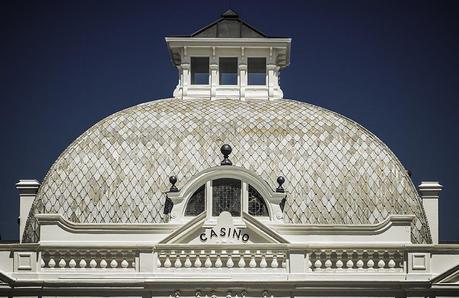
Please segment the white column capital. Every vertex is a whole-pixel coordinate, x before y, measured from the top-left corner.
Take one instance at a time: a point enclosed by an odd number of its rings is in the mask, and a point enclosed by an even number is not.
[[[422,181],[420,185],[418,186],[420,194],[423,200],[426,199],[439,199],[439,194],[443,187],[438,181]]]
[[[16,184],[16,188],[19,192],[20,196],[35,196],[37,192],[40,185],[40,184],[37,180],[33,179],[21,179]]]

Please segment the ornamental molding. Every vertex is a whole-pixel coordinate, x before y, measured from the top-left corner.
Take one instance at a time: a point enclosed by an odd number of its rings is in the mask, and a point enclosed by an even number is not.
[[[283,215],[279,205],[286,195],[285,193],[281,193],[274,191],[272,187],[255,172],[242,167],[225,165],[226,166],[218,166],[206,169],[193,176],[182,186],[178,192],[168,192],[167,196],[172,201],[174,205],[171,211],[171,222],[184,222],[185,218],[184,214],[188,201],[191,197],[200,187],[208,182],[208,181],[223,178],[230,178],[239,180],[254,187],[266,201],[268,209],[270,220],[275,221],[282,221]]]
[[[240,180],[248,183],[255,187],[262,196],[272,204],[279,204],[286,194],[282,193],[278,193],[273,190],[268,183],[264,180],[255,172],[239,166],[218,166],[216,167],[209,168],[195,175],[186,182],[186,184],[182,186],[179,192],[168,193],[168,196],[174,204],[180,204],[184,200],[188,199],[196,190],[208,181],[223,178],[231,178]]]
[[[343,224],[339,225],[333,224],[277,224],[275,223],[269,224],[269,227],[282,234],[297,235],[306,235],[304,234],[317,235],[375,235],[384,233],[392,227],[399,226],[411,227],[410,226],[415,217],[414,215],[389,215],[384,221],[374,224],[348,224],[350,225]]]
[[[66,231],[73,233],[103,233],[107,234],[112,233],[121,234],[133,234],[156,233],[171,233],[182,225],[177,224],[163,223],[156,223],[152,224],[144,223],[75,223],[68,220],[60,214],[37,214],[35,216],[40,226],[49,225],[56,225]]]

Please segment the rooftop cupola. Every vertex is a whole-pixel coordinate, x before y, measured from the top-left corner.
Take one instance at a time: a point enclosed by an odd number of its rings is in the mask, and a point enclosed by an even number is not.
[[[200,98],[221,99],[264,99],[271,100],[283,98],[283,93],[279,85],[280,70],[288,66],[290,61],[290,38],[274,37],[268,36],[246,23],[232,10],[228,10],[219,19],[188,36],[166,37],[166,41],[170,52],[172,61],[179,71],[179,79],[178,84],[173,93],[174,97],[180,99]]]

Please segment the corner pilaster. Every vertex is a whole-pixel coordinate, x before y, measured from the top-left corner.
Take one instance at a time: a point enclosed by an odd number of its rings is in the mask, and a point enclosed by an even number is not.
[[[16,183],[16,187],[19,192],[20,205],[19,224],[19,239],[22,243],[22,236],[24,232],[27,219],[34,200],[38,191],[40,184],[37,180],[33,179],[34,180],[28,180],[24,179]]]
[[[423,181],[419,186],[419,192],[421,196],[423,205],[431,232],[432,240],[433,244],[439,244],[439,215],[438,206],[439,194],[443,187],[438,181]]]

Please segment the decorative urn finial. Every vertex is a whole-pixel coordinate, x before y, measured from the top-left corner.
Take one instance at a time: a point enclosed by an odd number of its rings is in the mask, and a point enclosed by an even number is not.
[[[286,179],[282,176],[279,176],[277,179],[277,181],[279,185],[276,189],[276,192],[283,193],[284,193],[284,189],[282,185],[284,184],[285,180]]]
[[[232,165],[232,163],[228,158],[232,151],[232,147],[228,144],[224,144],[221,148],[220,150],[223,155],[223,160],[221,161],[221,165]]]
[[[173,192],[177,192],[179,191],[175,184],[176,184],[177,180],[177,177],[173,175],[169,177],[169,181],[171,184],[170,190],[168,191]]]

